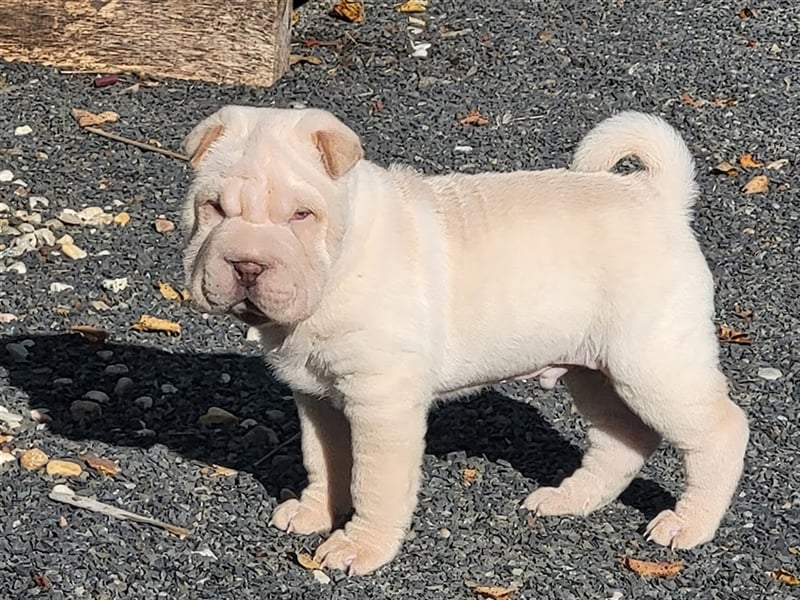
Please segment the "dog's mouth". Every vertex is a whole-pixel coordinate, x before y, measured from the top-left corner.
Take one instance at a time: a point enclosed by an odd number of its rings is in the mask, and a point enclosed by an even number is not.
[[[250,299],[246,298],[231,307],[230,312],[247,324],[251,326],[260,326],[271,322],[271,319],[257,306],[250,300]]]

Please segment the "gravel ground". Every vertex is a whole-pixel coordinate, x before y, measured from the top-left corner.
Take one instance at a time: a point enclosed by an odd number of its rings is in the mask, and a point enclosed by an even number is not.
[[[370,3],[363,26],[336,22],[325,14],[327,1],[303,5],[292,52],[320,57],[322,65],[301,64],[270,90],[169,81],[121,95],[122,84],[96,90],[89,75],[0,62],[0,200],[9,208],[2,238],[0,300],[3,324],[0,351],[0,405],[25,418],[0,445],[12,454],[34,447],[69,461],[90,454],[118,461],[122,473],[109,478],[85,467],[77,478],[26,471],[14,460],[0,466],[0,598],[21,598],[474,598],[468,582],[518,588],[514,599],[796,598],[799,590],[770,576],[778,568],[800,576],[800,433],[797,415],[800,202],[796,151],[800,146],[800,7],[788,2],[753,2],[746,14],[738,1],[557,1],[477,3],[433,0],[417,32],[387,3]],[[297,102],[333,110],[363,136],[369,157],[383,164],[401,160],[429,173],[566,166],[579,138],[603,117],[629,107],[663,115],[681,131],[698,161],[701,192],[695,228],[717,278],[717,321],[749,334],[753,345],[723,344],[722,359],[737,401],[752,418],[752,439],[741,489],[714,542],[677,554],[644,541],[642,527],[681,490],[680,465],[673,450],[663,448],[620,500],[586,518],[530,518],[517,508],[531,487],[558,482],[579,463],[585,424],[574,414],[564,393],[525,385],[501,386],[474,400],[440,408],[431,417],[424,483],[413,527],[398,559],[371,576],[349,579],[338,573],[314,574],[295,564],[294,553],[318,543],[267,528],[268,517],[279,498],[302,485],[296,415],[287,390],[269,379],[243,327],[227,318],[200,315],[189,305],[161,297],[158,282],[181,286],[180,231],[156,232],[156,218],[177,222],[189,172],[183,162],[83,133],[68,115],[72,107],[120,114],[110,130],[174,148],[198,119],[229,102],[284,106]],[[54,484],[67,482],[76,492],[192,530],[185,540],[150,526],[113,519],[53,502],[46,497]],[[65,210],[100,206],[109,215],[129,212],[129,224],[100,224],[102,216],[85,225],[65,224],[51,236],[39,230]],[[644,579],[621,566],[622,556],[661,561],[684,560],[684,569],[672,579]],[[184,329],[175,337],[129,329],[143,313],[178,321]],[[733,163],[746,152],[765,164],[731,176],[711,172],[722,159]],[[69,332],[74,324],[101,327],[111,334],[103,346]],[[767,193],[748,195],[739,190],[752,176],[763,174],[770,180]],[[233,414],[222,424],[197,423],[211,406]],[[479,127],[458,124],[472,108],[490,121]],[[410,57],[410,41],[430,43],[426,57]],[[208,464],[229,466],[236,474],[209,474]],[[47,409],[45,425],[31,419],[31,409]],[[76,248],[53,242],[68,233]],[[464,485],[465,469],[475,470],[472,485]],[[782,168],[765,168],[778,159],[789,159]],[[302,40],[337,41],[309,47]]]

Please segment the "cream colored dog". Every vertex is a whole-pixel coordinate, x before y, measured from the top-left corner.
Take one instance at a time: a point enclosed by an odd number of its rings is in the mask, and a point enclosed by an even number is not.
[[[727,383],[718,366],[718,349],[713,322],[713,280],[688,222],[696,193],[692,156],[678,134],[660,119],[631,111],[600,123],[579,145],[572,170],[427,177],[403,167],[384,168],[364,159],[358,135],[328,112],[228,106],[201,122],[184,142],[196,168],[185,215],[192,235],[186,253],[186,269],[193,298],[202,310],[230,312],[260,330],[268,364],[295,391],[308,484],[301,496],[278,505],[271,520],[277,528],[302,534],[332,530],[339,516],[354,510],[352,518],[316,550],[324,565],[362,575],[388,562],[397,554],[416,505],[428,412],[435,398],[458,397],[504,379],[536,378],[549,389],[562,374],[577,406],[592,424],[583,465],[557,488],[539,488],[523,504],[540,515],[586,514],[610,502],[627,487],[663,437],[684,454],[687,487],[674,509],[661,512],[647,527],[650,540],[676,548],[688,548],[712,539],[739,480],[749,430],[744,413],[728,398]],[[636,154],[645,170],[625,176],[609,172],[618,159]]]

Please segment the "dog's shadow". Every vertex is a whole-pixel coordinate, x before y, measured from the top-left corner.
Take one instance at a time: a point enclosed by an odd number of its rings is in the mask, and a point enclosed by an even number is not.
[[[2,338],[0,365],[9,384],[26,395],[31,409],[47,409],[50,431],[72,440],[98,441],[114,446],[150,447],[160,443],[189,459],[208,464],[214,463],[253,474],[274,498],[285,488],[298,490],[306,476],[301,463],[297,416],[288,389],[272,379],[256,349],[248,354],[196,354],[138,345],[89,342],[75,333]],[[580,450],[563,438],[531,405],[511,399],[494,389],[470,400],[447,404],[434,410],[430,418],[427,452],[442,457],[450,455],[481,456],[491,461],[504,460],[531,481],[532,486],[557,484],[580,464]],[[674,498],[656,483],[638,478],[620,498],[624,503],[642,512],[647,519],[674,503]],[[222,423],[203,423],[202,417],[214,406],[225,410],[235,417]]]

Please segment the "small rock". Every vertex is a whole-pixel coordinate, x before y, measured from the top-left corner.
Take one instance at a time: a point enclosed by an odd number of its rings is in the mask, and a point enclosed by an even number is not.
[[[103,403],[107,403],[110,401],[110,397],[105,392],[98,390],[91,390],[87,392],[82,396],[88,400],[103,404]]]
[[[198,551],[192,551],[191,554],[197,555],[212,559],[213,560],[217,560],[217,556],[213,553],[213,551],[208,548]]]
[[[0,451],[0,466],[4,465],[4,464],[17,461],[13,454],[4,451]]]
[[[55,246],[55,236],[51,230],[46,228],[41,228],[34,231],[37,241],[40,246]]]
[[[9,343],[5,345],[6,350],[13,360],[20,361],[25,360],[29,356],[29,352],[27,348],[23,345],[19,343]]]
[[[65,208],[58,216],[58,220],[65,224],[74,225],[79,225],[83,222],[80,216],[75,210],[69,208]]]
[[[72,285],[60,282],[54,282],[50,284],[49,289],[50,293],[59,293],[70,290],[74,289]]]
[[[312,575],[317,582],[323,585],[328,585],[331,581],[330,577],[321,570],[313,570]]]
[[[73,384],[73,380],[71,378],[61,377],[56,379],[52,382],[54,386],[60,387],[64,387],[69,386]]]
[[[10,212],[10,208],[7,203],[1,202],[0,203],[0,213],[6,213]]]
[[[247,429],[251,428],[257,425],[258,424],[256,420],[251,418],[249,418],[244,420],[238,425],[241,427]]]
[[[274,446],[279,443],[279,439],[275,431],[263,425],[256,425],[244,435],[244,440],[249,444],[253,446]]]
[[[441,528],[439,531],[440,538],[441,537],[445,539],[446,539],[450,538],[452,534],[450,530],[446,528]]]
[[[0,324],[6,324],[16,320],[18,320],[18,316],[12,313],[0,313]]]
[[[783,376],[782,372],[779,369],[771,367],[766,367],[758,369],[758,376],[763,379],[770,381],[773,381],[779,379]]]
[[[202,415],[198,420],[198,424],[206,425],[217,424],[223,424],[228,425],[238,423],[238,418],[230,412],[218,407],[212,406],[207,410],[206,414]]]
[[[22,261],[16,261],[7,266],[7,271],[12,271],[17,273],[23,275],[27,273],[27,267]]]
[[[60,516],[58,524],[60,528],[64,528],[68,526],[68,522],[66,518],[62,515],[63,516]]]
[[[154,403],[153,398],[149,396],[140,396],[134,400],[134,404],[144,410],[148,410],[151,409]]]
[[[120,277],[122,278],[109,279],[105,279],[101,284],[104,289],[113,293],[118,293],[125,289],[128,285],[128,281],[127,277]]]
[[[65,234],[56,240],[56,244],[60,245],[69,244],[74,244],[74,240],[71,235],[67,234]]]
[[[91,221],[105,214],[103,208],[96,206],[90,206],[79,211],[78,214],[82,221]]]
[[[39,469],[47,464],[49,459],[48,455],[41,450],[36,448],[32,448],[24,452],[19,459],[20,466],[27,471],[34,471]]]
[[[93,420],[100,417],[102,414],[102,408],[98,403],[91,400],[74,400],[70,406],[70,414],[75,420],[84,421]]]
[[[62,229],[64,224],[60,221],[56,219],[48,219],[44,224],[47,228],[54,231],[60,229]]]
[[[32,233],[22,234],[22,232],[18,232],[17,236],[12,242],[8,248],[4,253],[9,256],[16,257],[28,252],[35,250],[37,247],[37,243],[36,236]],[[9,228],[6,231],[7,234],[13,228]]]
[[[261,342],[261,336],[260,332],[257,328],[253,327],[248,327],[246,334],[246,340],[250,342],[257,343]]]
[[[76,245],[72,244],[63,244],[60,249],[67,256],[73,260],[79,260],[87,257],[87,253],[82,249]]]
[[[54,459],[49,461],[46,466],[47,475],[65,477],[76,477],[82,474],[82,470],[81,466],[74,462]]]
[[[10,412],[4,407],[0,405],[0,422],[4,423],[9,427],[13,429],[19,427],[23,420],[22,416],[15,413]]]
[[[272,421],[281,422],[285,420],[286,416],[284,412],[280,410],[276,409],[273,409],[265,411],[265,416]]]
[[[154,224],[155,230],[160,233],[167,233],[173,231],[175,227],[174,223],[167,219],[163,218],[157,218]]]
[[[41,408],[37,409],[30,410],[30,416],[33,421],[40,424],[48,424],[53,422],[52,418],[49,414],[49,409],[45,408]]]
[[[100,350],[96,352],[96,356],[102,361],[107,362],[113,359],[114,355],[113,351],[109,350]]]
[[[106,311],[112,308],[105,302],[101,300],[96,300],[89,302],[92,308],[97,311]]]
[[[134,387],[134,382],[131,378],[127,377],[120,377],[115,385],[114,390],[114,394],[118,397],[125,397],[129,395],[132,391]]]
[[[473,147],[468,145],[458,145],[454,147],[454,152],[459,153],[470,153],[473,151]]]
[[[173,385],[174,384],[169,383],[165,383],[160,386],[160,391],[161,389],[162,394],[174,394],[178,392],[178,388]]]
[[[231,382],[231,375],[227,373],[221,373],[219,379],[220,383],[227,385]]]
[[[122,227],[126,226],[130,222],[131,218],[128,212],[121,212],[113,217],[113,222],[118,225]]]
[[[20,224],[17,228],[19,232],[25,234],[29,234],[34,233],[35,229],[35,227],[29,223],[25,222]]]
[[[115,363],[117,364],[112,364],[105,367],[104,372],[109,375],[123,375],[129,372],[129,368],[124,364],[120,363]]]
[[[15,128],[14,133],[15,136],[23,136],[28,135],[33,132],[32,128],[28,125],[22,125],[24,126],[19,126]]]
[[[8,170],[4,170],[0,171],[0,182],[10,182],[14,179],[14,175],[12,171]]]
[[[29,206],[32,211],[40,207],[46,208],[49,207],[49,201],[46,197],[42,196],[30,196],[28,200]]]

